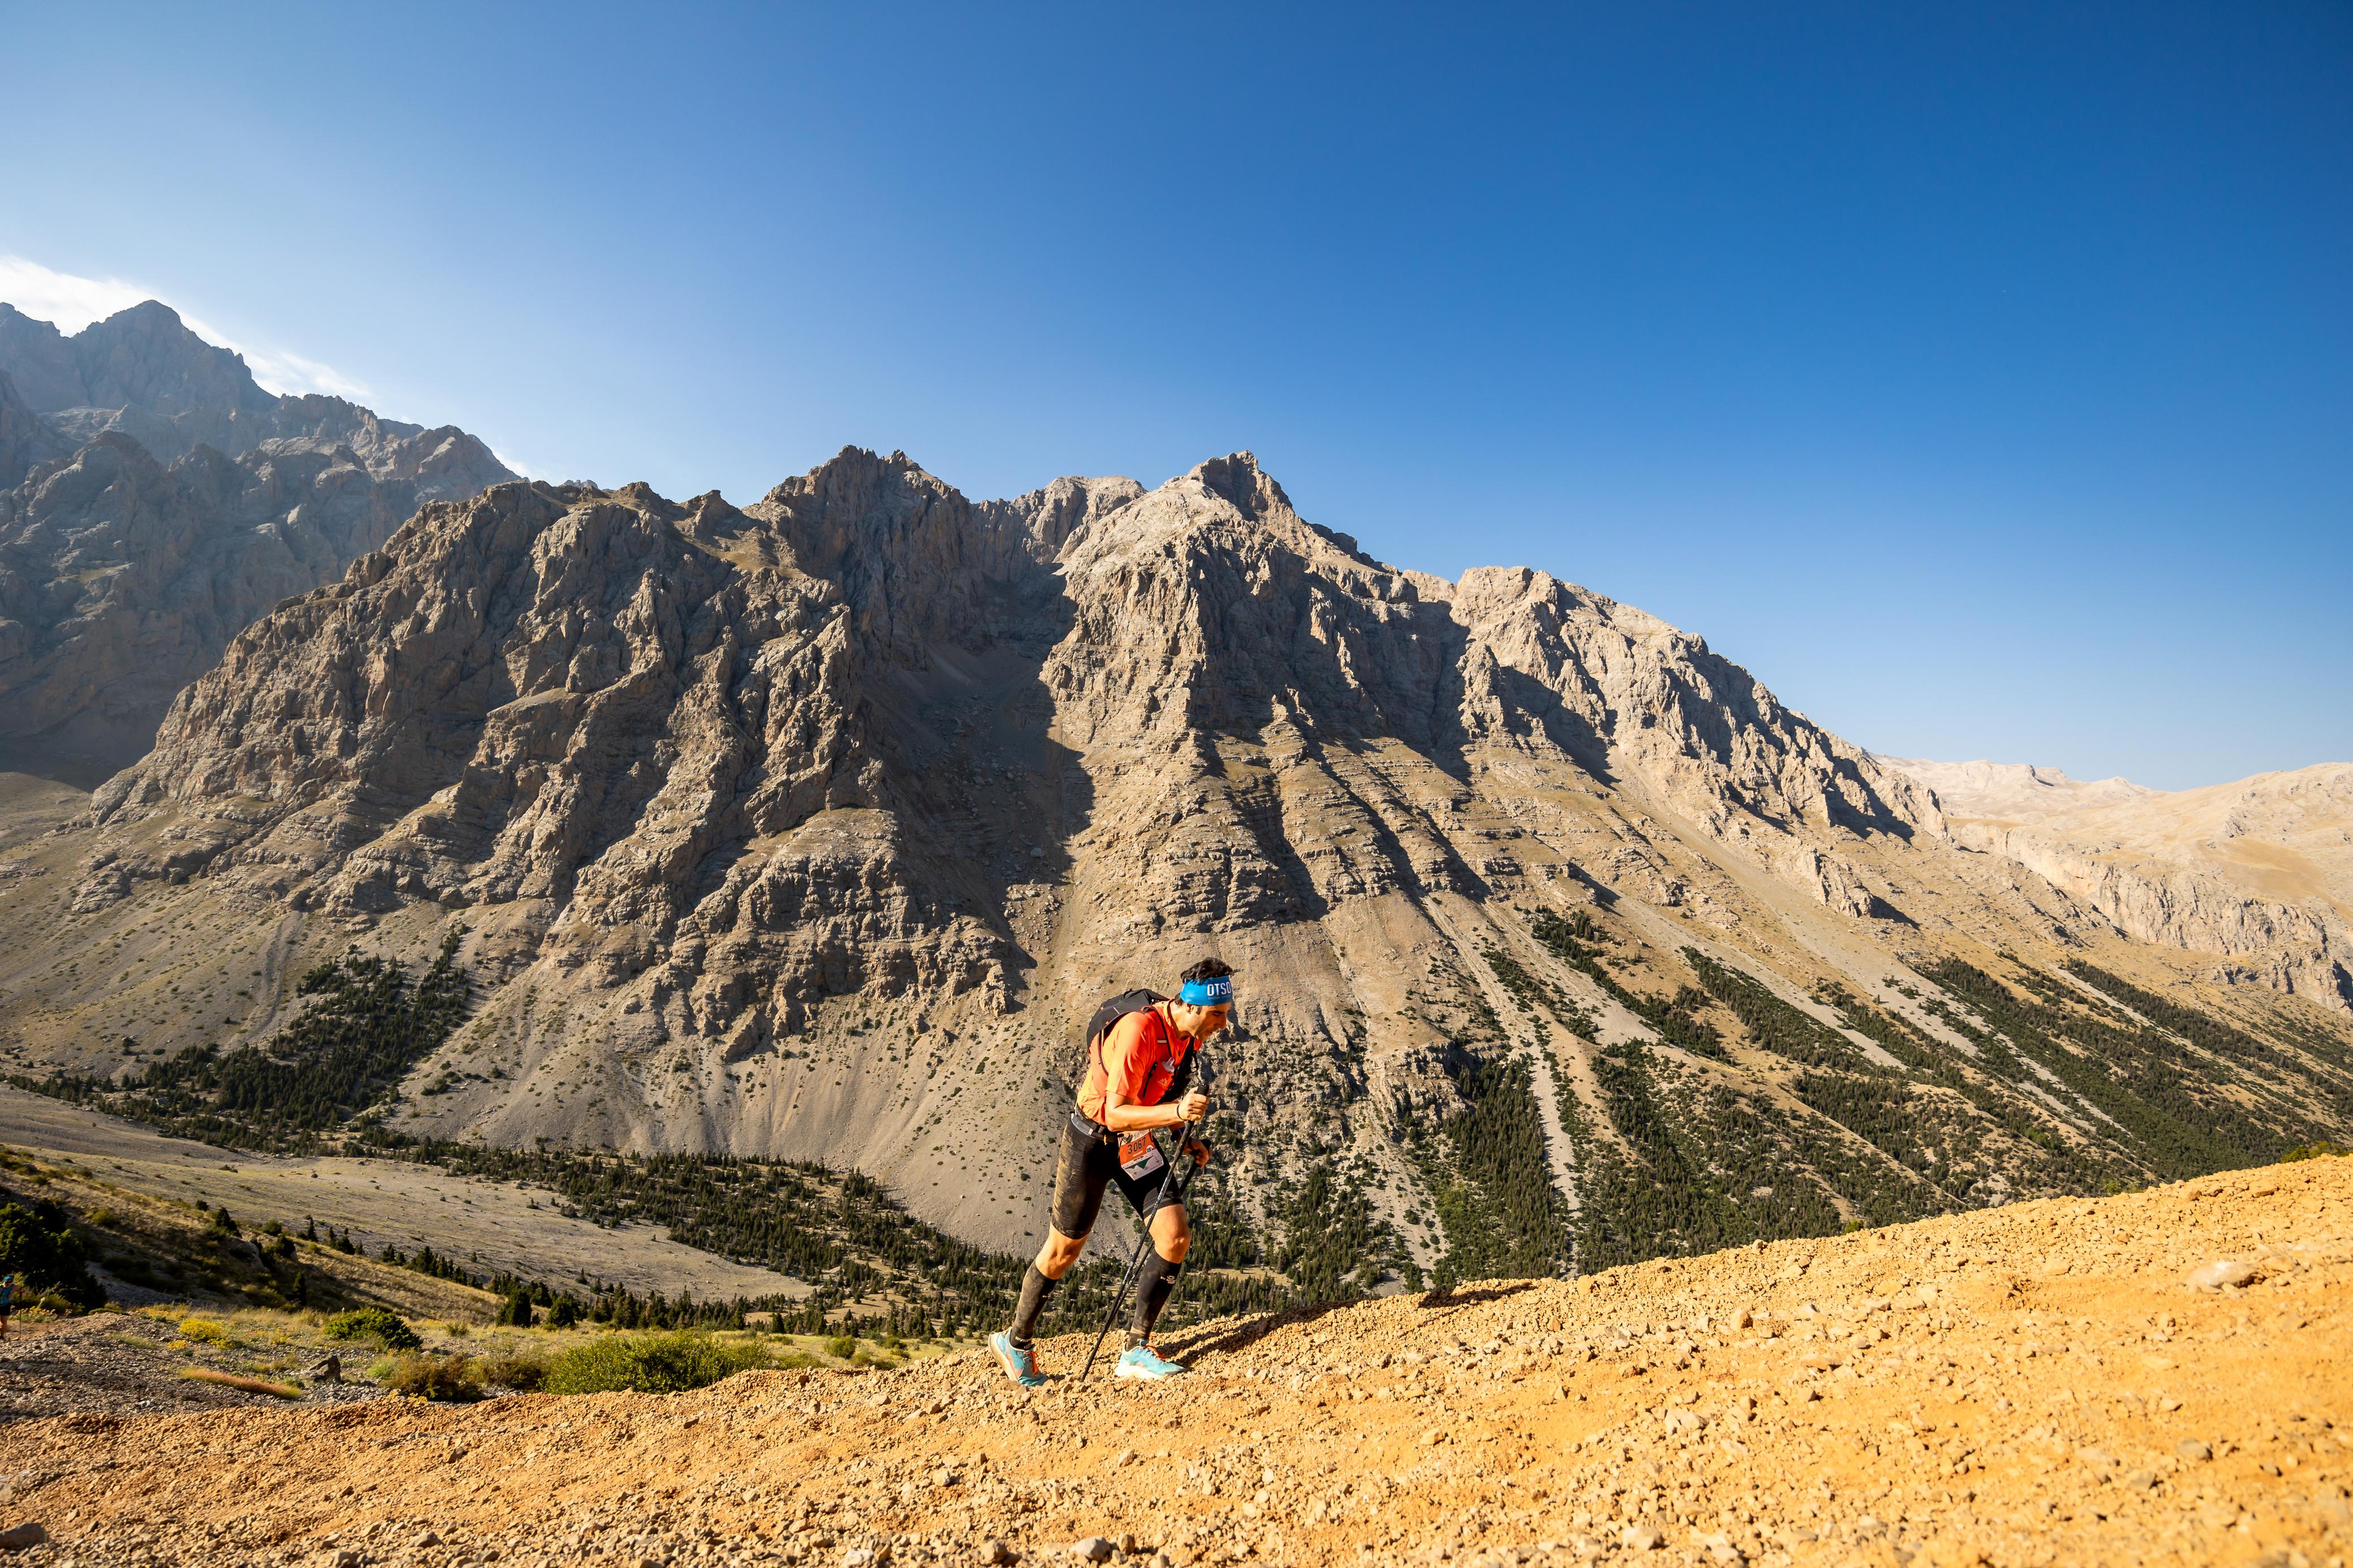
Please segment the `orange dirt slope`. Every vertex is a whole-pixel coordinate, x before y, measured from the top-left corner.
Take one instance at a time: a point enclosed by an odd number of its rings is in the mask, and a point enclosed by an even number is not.
[[[1776,1244],[1569,1281],[1504,1282],[1191,1330],[1162,1346],[1197,1369],[1167,1385],[1063,1381],[1024,1395],[976,1354],[888,1373],[750,1373],[694,1394],[507,1397],[465,1408],[409,1404],[22,1422],[8,1428],[0,1524],[37,1518],[76,1561],[450,1563],[982,1563],[1002,1549],[1034,1561],[1100,1534],[1143,1561],[1286,1563],[1576,1562],[1820,1563],[2339,1563],[2353,1552],[2352,1159],[2320,1158],[2106,1199],[2042,1202],[1817,1241]],[[2207,1293],[2183,1278],[2225,1258],[2253,1266],[2252,1284]],[[1083,1342],[1043,1345],[1049,1369],[1074,1370]]]

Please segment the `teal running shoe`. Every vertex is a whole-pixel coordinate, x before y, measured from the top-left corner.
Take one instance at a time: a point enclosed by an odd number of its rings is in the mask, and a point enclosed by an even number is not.
[[[1047,1379],[1036,1365],[1034,1348],[1017,1347],[1012,1343],[1008,1332],[1001,1331],[992,1334],[988,1342],[991,1349],[1012,1380],[1026,1389],[1045,1384]]]
[[[1138,1346],[1124,1351],[1115,1366],[1115,1376],[1122,1378],[1158,1380],[1176,1376],[1187,1372],[1184,1366],[1161,1358],[1147,1346]]]

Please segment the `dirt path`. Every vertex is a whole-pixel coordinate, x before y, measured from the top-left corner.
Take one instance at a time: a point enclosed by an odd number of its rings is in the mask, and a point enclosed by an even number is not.
[[[1511,1282],[1198,1329],[1165,1346],[1198,1369],[1172,1385],[1059,1383],[1026,1396],[974,1356],[887,1374],[752,1373],[693,1394],[507,1398],[459,1409],[406,1405],[26,1422],[12,1428],[0,1522],[38,1517],[79,1562],[325,1563],[343,1550],[362,1563],[857,1563],[887,1544],[896,1563],[979,1563],[992,1540],[1034,1561],[1098,1532],[1180,1564],[1577,1562],[1938,1564],[2339,1563],[2353,1551],[2353,1159],[2319,1159],[2100,1201],[2048,1201],[1852,1236],[1630,1268],[1577,1282]],[[2253,1263],[2253,1284],[2210,1295],[2181,1281],[2220,1258]],[[1075,1365],[1076,1342],[1045,1346],[1050,1369]]]

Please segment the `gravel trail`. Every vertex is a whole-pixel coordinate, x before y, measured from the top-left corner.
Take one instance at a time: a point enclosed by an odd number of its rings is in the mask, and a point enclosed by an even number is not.
[[[1164,1345],[1198,1370],[1169,1385],[1060,1381],[1025,1396],[977,1355],[886,1373],[756,1373],[682,1395],[512,1396],[459,1408],[392,1401],[327,1410],[248,1408],[21,1421],[7,1428],[0,1524],[39,1519],[57,1542],[16,1562],[264,1563],[956,1563],[1062,1560],[1089,1537],[1117,1560],[1270,1563],[1613,1562],[1788,1564],[2337,1563],[2353,1552],[2352,1159],[2317,1159],[2100,1200],[2061,1200],[1556,1281],[1507,1281],[1264,1319],[1210,1322]],[[2206,1292],[2184,1278],[2225,1259],[2248,1266],[2250,1282]],[[1049,1370],[1074,1369],[1082,1342],[1046,1342]]]

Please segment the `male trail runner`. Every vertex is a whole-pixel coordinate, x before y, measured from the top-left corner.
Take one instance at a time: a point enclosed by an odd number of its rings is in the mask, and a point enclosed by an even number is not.
[[[1163,1102],[1190,1077],[1189,1053],[1229,1024],[1232,999],[1231,968],[1210,958],[1187,968],[1176,999],[1134,992],[1105,1004],[1088,1042],[1089,1063],[1075,1110],[1063,1130],[1057,1166],[1050,1235],[1026,1275],[1013,1323],[989,1342],[1009,1375],[1025,1387],[1046,1382],[1036,1363],[1030,1336],[1048,1297],[1078,1259],[1099,1214],[1107,1185],[1114,1183],[1141,1218],[1161,1191],[1167,1173],[1151,1135],[1155,1129],[1197,1125],[1208,1113],[1207,1097],[1198,1091],[1179,1092],[1173,1102]],[[1119,1377],[1159,1379],[1186,1370],[1153,1353],[1148,1343],[1153,1328],[1174,1287],[1190,1241],[1186,1212],[1174,1198],[1148,1217],[1152,1243],[1137,1279],[1133,1320],[1115,1373]],[[1198,1161],[1208,1162],[1208,1146],[1190,1138],[1182,1141]]]

